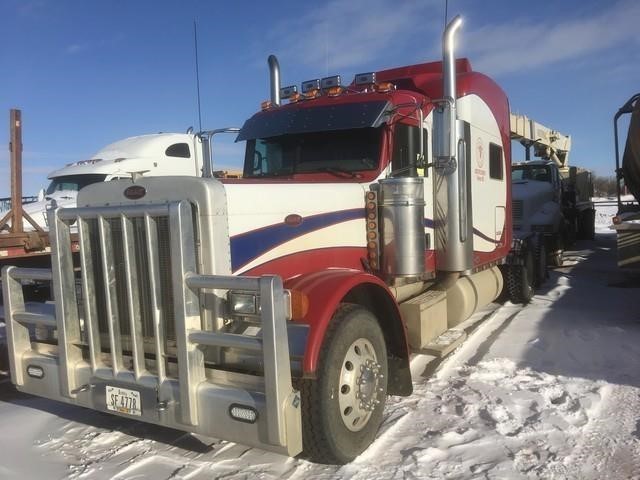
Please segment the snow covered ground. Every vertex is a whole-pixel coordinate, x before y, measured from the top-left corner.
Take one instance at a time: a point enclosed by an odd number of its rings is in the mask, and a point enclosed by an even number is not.
[[[309,479],[563,479],[640,479],[640,295],[640,277],[624,274],[615,267],[615,235],[607,228],[616,207],[598,212],[598,239],[579,243],[568,256],[567,266],[550,271],[550,277],[527,308],[511,304],[495,305],[474,317],[476,328],[465,343],[441,363],[420,355],[412,361],[416,391],[409,398],[390,397],[383,425],[375,443],[353,463],[340,467],[318,465],[234,444],[147,425],[18,393],[7,383],[0,384],[0,442],[0,478],[139,479]]]

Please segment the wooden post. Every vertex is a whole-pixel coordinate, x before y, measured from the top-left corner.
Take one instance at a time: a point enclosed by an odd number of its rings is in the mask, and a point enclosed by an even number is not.
[[[23,223],[22,214],[22,141],[21,111],[17,109],[10,109],[10,142],[11,164],[11,190],[12,214],[11,233],[15,233],[22,232]]]

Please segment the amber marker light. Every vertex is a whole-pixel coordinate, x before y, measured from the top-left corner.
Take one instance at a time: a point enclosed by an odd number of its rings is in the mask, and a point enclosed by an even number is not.
[[[327,94],[330,97],[336,97],[342,94],[344,90],[341,86],[335,86],[328,89]]]
[[[296,290],[290,290],[289,293],[291,309],[291,320],[300,320],[305,318],[308,312],[309,308],[309,301],[308,296],[304,293],[300,291]]]
[[[269,109],[272,108],[273,105],[271,101],[270,100],[266,100],[261,103],[261,110],[264,111]]]
[[[316,98],[320,96],[321,92],[319,89],[312,89],[305,93],[304,96],[305,99],[311,99]]]
[[[389,92],[393,90],[395,90],[395,86],[393,83],[389,82],[380,82],[376,84],[375,85],[375,89],[377,92],[384,93]]]

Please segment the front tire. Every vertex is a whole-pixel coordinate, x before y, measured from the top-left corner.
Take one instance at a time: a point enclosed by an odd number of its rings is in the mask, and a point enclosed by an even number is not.
[[[364,308],[353,304],[343,304],[338,308],[331,321],[320,354],[316,380],[301,380],[303,436],[304,455],[317,463],[344,464],[354,459],[372,443],[381,423],[387,391],[387,352],[383,333],[374,315]]]
[[[504,278],[509,299],[512,303],[525,304],[529,302],[533,296],[534,292],[534,283],[535,273],[533,253],[530,248],[527,248],[523,265],[506,265],[504,271]]]

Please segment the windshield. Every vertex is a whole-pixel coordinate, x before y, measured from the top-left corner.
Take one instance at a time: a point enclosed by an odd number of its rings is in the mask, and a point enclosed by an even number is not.
[[[361,128],[346,130],[317,132],[283,135],[269,138],[248,140],[246,149],[244,173],[244,177],[288,175],[296,173],[323,172],[352,175],[354,171],[373,170],[378,166],[382,128]]]
[[[524,165],[522,166],[516,166],[512,167],[512,181],[529,180],[534,180],[547,182],[551,182],[551,173],[549,167],[537,165],[538,166],[528,165]]]
[[[85,174],[81,175],[74,175],[62,176],[53,178],[46,191],[46,194],[49,195],[59,191],[77,191],[86,186],[94,183],[103,182],[107,176],[103,174]]]

